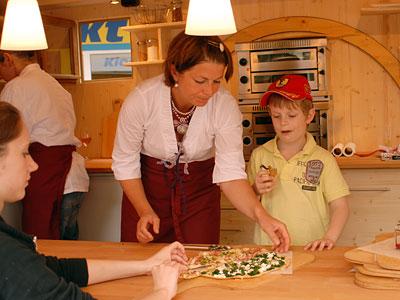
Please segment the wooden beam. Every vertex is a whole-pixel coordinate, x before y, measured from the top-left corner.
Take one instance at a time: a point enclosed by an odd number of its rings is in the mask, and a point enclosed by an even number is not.
[[[229,49],[233,50],[235,43],[250,42],[276,34],[285,33],[287,37],[290,33],[307,32],[315,36],[325,36],[329,39],[340,39],[349,43],[367,53],[381,65],[390,75],[400,89],[400,61],[387,49],[381,44],[371,37],[357,29],[345,24],[332,20],[314,17],[282,17],[265,21],[249,26],[230,36],[224,40]]]
[[[38,0],[39,7],[42,9],[52,9],[65,8],[69,7],[86,5],[110,3],[110,1],[108,0],[83,0],[85,1],[79,0]]]

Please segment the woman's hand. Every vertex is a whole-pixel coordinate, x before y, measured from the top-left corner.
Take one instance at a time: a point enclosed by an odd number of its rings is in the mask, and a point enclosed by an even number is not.
[[[312,251],[317,250],[321,251],[325,249],[330,250],[334,248],[335,244],[335,242],[330,239],[326,238],[321,239],[317,240],[316,240],[307,244],[304,248],[304,250],[310,250]]]
[[[166,246],[160,250],[154,255],[146,260],[146,264],[148,264],[150,268],[149,271],[153,266],[161,264],[166,261],[173,261],[177,262],[181,264],[181,269],[184,270],[188,268],[186,266],[188,259],[186,255],[185,250],[182,244],[176,241],[175,242],[170,244],[171,245]]]
[[[151,210],[146,212],[142,214],[139,221],[138,222],[137,227],[137,231],[136,235],[139,242],[143,243],[147,243],[153,240],[154,238],[152,234],[150,233],[149,229],[152,227],[154,233],[157,234],[159,233],[160,220],[159,218],[154,211]]]
[[[257,174],[253,185],[253,189],[256,194],[258,196],[272,191],[276,183],[274,180],[274,177],[269,175],[269,171],[264,170],[260,170]]]
[[[169,299],[173,298],[176,294],[177,288],[177,283],[180,272],[181,265],[177,262],[173,261],[165,261],[165,262],[152,268],[152,273],[154,286],[153,289],[154,292],[161,291],[166,291],[166,297],[163,297],[163,299]]]
[[[262,230],[267,233],[273,243],[272,249],[278,252],[286,252],[289,250],[290,242],[290,237],[285,224],[274,218],[269,215],[258,222]]]

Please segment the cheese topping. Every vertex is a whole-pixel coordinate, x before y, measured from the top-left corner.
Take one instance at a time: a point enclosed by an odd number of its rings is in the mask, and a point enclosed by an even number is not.
[[[233,249],[225,251],[214,251],[202,252],[196,257],[192,259],[188,264],[192,266],[201,265],[210,265],[210,267],[195,275],[192,270],[191,274],[196,276],[181,276],[184,278],[192,278],[200,275],[217,278],[227,278],[236,277],[234,278],[250,277],[258,275],[274,269],[280,268],[288,264],[286,257],[280,255],[275,252],[267,250],[263,248],[245,248],[241,249]],[[186,274],[190,274],[189,270]]]

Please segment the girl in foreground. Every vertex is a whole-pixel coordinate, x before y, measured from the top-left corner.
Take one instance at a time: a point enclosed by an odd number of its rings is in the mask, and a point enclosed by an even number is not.
[[[178,241],[165,247],[153,256],[143,261],[125,261],[97,260],[80,258],[68,259],[60,259],[39,254],[36,250],[35,237],[27,235],[8,225],[0,215],[0,299],[93,299],[91,295],[83,292],[80,287],[105,281],[153,273],[154,287],[152,292],[142,299],[171,299],[176,293],[177,279],[181,270],[185,269],[187,258],[183,247]],[[7,102],[0,102],[0,214],[5,203],[13,203],[23,198],[32,172],[39,168],[28,153],[29,137],[27,129],[18,110]]]

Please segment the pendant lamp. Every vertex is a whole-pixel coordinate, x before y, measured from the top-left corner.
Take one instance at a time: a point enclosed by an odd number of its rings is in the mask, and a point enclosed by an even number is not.
[[[188,10],[188,15],[186,23],[185,33],[189,35],[211,36],[212,35],[223,35],[235,33],[237,31],[230,0],[190,0]]]
[[[46,39],[42,20],[37,0],[8,0],[5,15],[1,38],[0,49],[14,51],[26,51],[47,49],[48,47]]]

